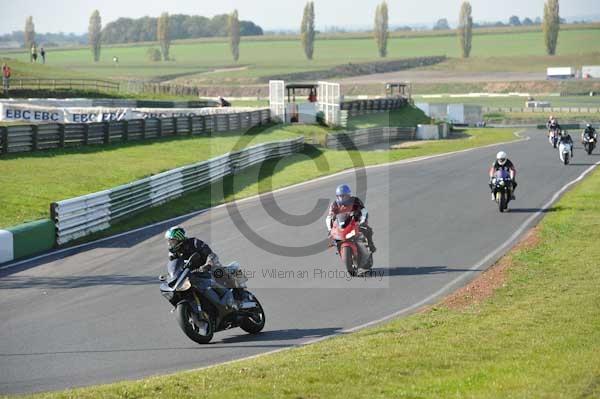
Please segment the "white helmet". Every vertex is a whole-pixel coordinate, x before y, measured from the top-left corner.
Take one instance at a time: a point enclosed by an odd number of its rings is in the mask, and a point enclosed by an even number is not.
[[[506,152],[502,151],[501,151],[497,153],[496,158],[499,165],[503,165],[505,164],[507,159],[507,155]]]

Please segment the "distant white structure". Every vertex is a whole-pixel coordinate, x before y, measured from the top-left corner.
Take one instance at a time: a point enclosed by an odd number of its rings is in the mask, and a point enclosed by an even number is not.
[[[583,66],[582,69],[582,78],[585,79],[591,79],[589,78],[595,79],[600,78],[600,66]]]
[[[551,67],[547,68],[547,79],[567,79],[574,78],[576,73],[574,68],[570,67]]]
[[[421,109],[425,114],[431,118],[457,124],[463,124],[476,125],[482,121],[482,107],[478,105],[460,104],[430,103],[416,103],[417,108]]]

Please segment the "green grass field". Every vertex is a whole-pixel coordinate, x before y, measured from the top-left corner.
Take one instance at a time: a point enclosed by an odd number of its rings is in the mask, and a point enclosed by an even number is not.
[[[600,246],[594,244],[582,246],[582,232],[597,231],[600,224],[600,171],[596,171],[555,205],[540,224],[540,228],[529,245],[510,253],[506,278],[491,296],[480,301],[469,300],[467,295],[460,297],[465,307],[451,308],[441,303],[417,314],[352,334],[334,338],[315,344],[261,357],[206,369],[100,386],[27,396],[31,398],[152,398],[157,397],[204,398],[365,398],[573,398],[590,399],[600,397],[600,297],[598,291],[600,272],[596,261],[600,256]]]
[[[145,51],[151,45],[116,47],[104,47],[100,63],[92,63],[90,49],[62,50],[48,50],[47,65],[64,68],[93,76],[108,78],[175,78],[181,75],[198,83],[238,84],[255,82],[257,78],[280,74],[328,68],[338,64],[374,61],[379,60],[374,40],[367,38],[353,38],[344,40],[325,39],[316,41],[314,60],[306,61],[299,40],[272,40],[242,41],[240,48],[241,57],[237,65],[232,61],[227,42],[209,41],[195,41],[173,44],[170,52],[175,61],[169,62],[151,62],[146,59]],[[465,64],[469,70],[489,65],[486,57],[515,57],[505,66],[520,65],[517,70],[538,70],[540,65],[526,66],[530,56],[544,56],[544,44],[541,32],[516,32],[518,33],[484,34],[475,34],[473,40],[472,59],[466,62],[456,59],[450,66],[455,69]],[[391,37],[388,43],[388,59],[433,55],[459,56],[459,46],[455,36],[431,36],[427,37]],[[579,57],[586,54],[594,61],[600,58],[596,44],[600,41],[600,29],[563,30],[560,34],[558,48],[558,56]],[[24,52],[0,52],[0,57],[9,57],[27,61],[29,56]],[[210,73],[205,72],[226,67],[237,67],[241,70]],[[119,65],[115,66],[112,61],[113,56],[119,57]]]

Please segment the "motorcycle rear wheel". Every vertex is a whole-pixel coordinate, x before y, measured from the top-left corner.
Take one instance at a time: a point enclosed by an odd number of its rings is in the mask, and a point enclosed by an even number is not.
[[[183,302],[178,305],[176,310],[177,320],[180,327],[189,339],[200,344],[207,344],[212,340],[214,332],[213,324],[209,317],[207,317],[194,313],[191,308],[189,303]],[[197,325],[197,321],[207,323],[203,326]],[[200,329],[204,327],[207,333],[203,334]]]
[[[257,303],[257,311],[258,321],[251,317],[244,317],[240,322],[240,328],[246,332],[250,334],[258,334],[264,328],[266,319],[264,311],[260,303],[256,297],[252,300]]]

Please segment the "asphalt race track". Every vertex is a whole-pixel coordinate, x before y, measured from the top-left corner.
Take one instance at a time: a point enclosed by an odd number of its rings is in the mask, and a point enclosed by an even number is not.
[[[238,202],[239,216],[229,207],[219,207],[198,215],[179,219],[190,234],[207,240],[224,261],[238,260],[253,274],[248,284],[264,306],[268,322],[262,335],[249,336],[239,328],[215,334],[212,344],[201,346],[189,340],[177,326],[170,304],[160,295],[156,276],[164,272],[167,250],[162,234],[172,222],[0,270],[0,394],[46,391],[111,382],[192,369],[309,342],[396,314],[408,314],[424,304],[431,303],[476,276],[510,247],[524,230],[542,216],[539,212],[563,186],[600,160],[598,153],[588,156],[578,144],[572,165],[563,166],[541,130],[524,132],[532,139],[409,163],[367,169],[367,206],[377,245],[374,276],[348,281],[338,258],[325,244],[325,199],[332,199],[336,185],[347,182],[356,187],[356,176],[351,172],[274,193],[276,204],[267,197]],[[518,168],[517,201],[510,203],[511,212],[500,214],[487,189],[487,171],[498,150],[505,149]],[[281,246],[307,247],[286,251],[293,256],[283,256]],[[238,228],[242,216],[251,231]],[[266,243],[253,243],[246,237],[265,239]]]

